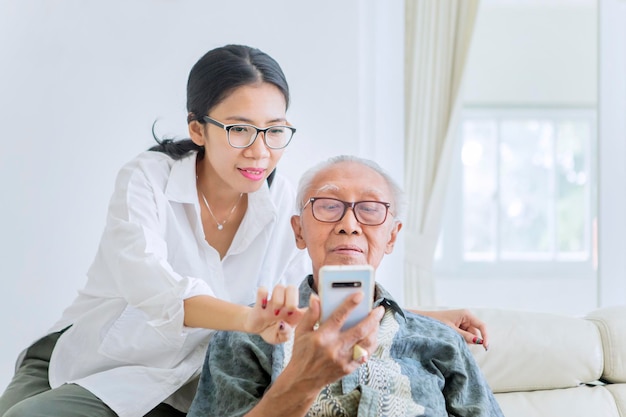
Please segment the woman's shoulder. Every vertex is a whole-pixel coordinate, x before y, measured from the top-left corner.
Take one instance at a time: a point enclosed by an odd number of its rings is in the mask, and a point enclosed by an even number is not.
[[[118,173],[116,180],[116,187],[128,188],[132,184],[142,184],[142,187],[150,184],[151,188],[165,189],[175,169],[176,164],[186,164],[186,158],[192,157],[191,156],[180,159],[175,159],[164,153],[156,151],[144,151],[137,155],[122,166]]]
[[[165,174],[167,176],[177,162],[181,161],[188,157],[177,160],[162,152],[148,150],[140,153],[124,164],[120,170],[120,174],[129,173],[140,173],[148,177],[157,176],[159,177]]]
[[[294,190],[294,186],[291,180],[289,179],[279,171],[277,170],[273,176],[273,179],[267,181],[271,191],[271,189],[277,189],[293,191]]]
[[[295,187],[291,180],[277,171],[272,179],[271,183],[268,183],[270,195],[275,204],[281,207],[290,206],[295,207],[296,194]]]
[[[126,168],[137,169],[144,169],[148,168],[159,169],[159,168],[164,169],[170,167],[175,161],[172,157],[162,152],[146,150],[140,153],[126,163],[122,169]]]

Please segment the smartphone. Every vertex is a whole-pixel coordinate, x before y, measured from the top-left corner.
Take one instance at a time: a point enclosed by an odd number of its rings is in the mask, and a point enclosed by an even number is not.
[[[319,271],[318,293],[321,301],[321,322],[323,323],[340,305],[348,296],[356,292],[362,292],[364,296],[360,304],[351,311],[342,328],[344,330],[354,326],[366,317],[371,310],[373,301],[375,280],[373,267],[369,265],[324,265]]]

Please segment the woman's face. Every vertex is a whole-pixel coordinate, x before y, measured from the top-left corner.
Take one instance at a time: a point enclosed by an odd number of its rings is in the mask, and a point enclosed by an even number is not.
[[[247,193],[257,191],[277,164],[285,149],[274,150],[265,146],[263,134],[259,134],[252,145],[242,149],[234,148],[228,143],[226,130],[208,123],[204,124],[194,121],[189,126],[191,138],[196,144],[205,146],[205,158],[200,162],[199,173],[214,186],[230,188],[239,193]],[[251,124],[261,129],[269,126],[286,124],[286,101],[280,90],[272,84],[266,83],[239,86],[209,112],[208,116],[226,125],[238,123]]]

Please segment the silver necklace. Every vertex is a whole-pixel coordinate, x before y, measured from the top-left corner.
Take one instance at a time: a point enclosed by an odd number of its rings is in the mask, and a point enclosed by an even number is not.
[[[213,213],[209,204],[204,194],[200,190],[200,193],[207,208],[211,216],[214,220],[216,222],[217,228],[219,231],[223,230],[225,222],[226,224],[228,220],[229,220],[236,208],[238,204],[242,197],[243,193],[240,193],[240,195],[233,206],[228,215],[226,219],[220,222],[217,219]]]

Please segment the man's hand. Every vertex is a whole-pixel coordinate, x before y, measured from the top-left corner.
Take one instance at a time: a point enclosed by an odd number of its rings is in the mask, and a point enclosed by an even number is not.
[[[384,307],[379,307],[371,311],[368,316],[356,325],[344,331],[341,329],[351,310],[357,306],[364,294],[356,293],[344,301],[332,314],[327,320],[316,328],[320,315],[320,301],[317,295],[311,295],[309,309],[296,329],[292,358],[288,366],[294,375],[299,375],[303,383],[310,382],[312,386],[320,388],[351,373],[361,365],[362,361],[354,358],[354,346],[358,345],[370,354],[377,348],[377,337],[380,321],[384,313]]]
[[[353,358],[354,347],[357,343],[371,354],[377,347],[377,335],[380,321],[384,313],[384,307],[373,309],[367,317],[353,327],[342,332],[341,328],[351,310],[355,308],[363,294],[357,293],[347,298],[323,324],[317,325],[320,318],[320,301],[316,294],[311,295],[309,308],[304,314],[295,331],[293,350],[289,363],[263,396],[259,402],[246,416],[283,416],[296,417],[305,415],[323,387],[356,370],[363,362]]]

